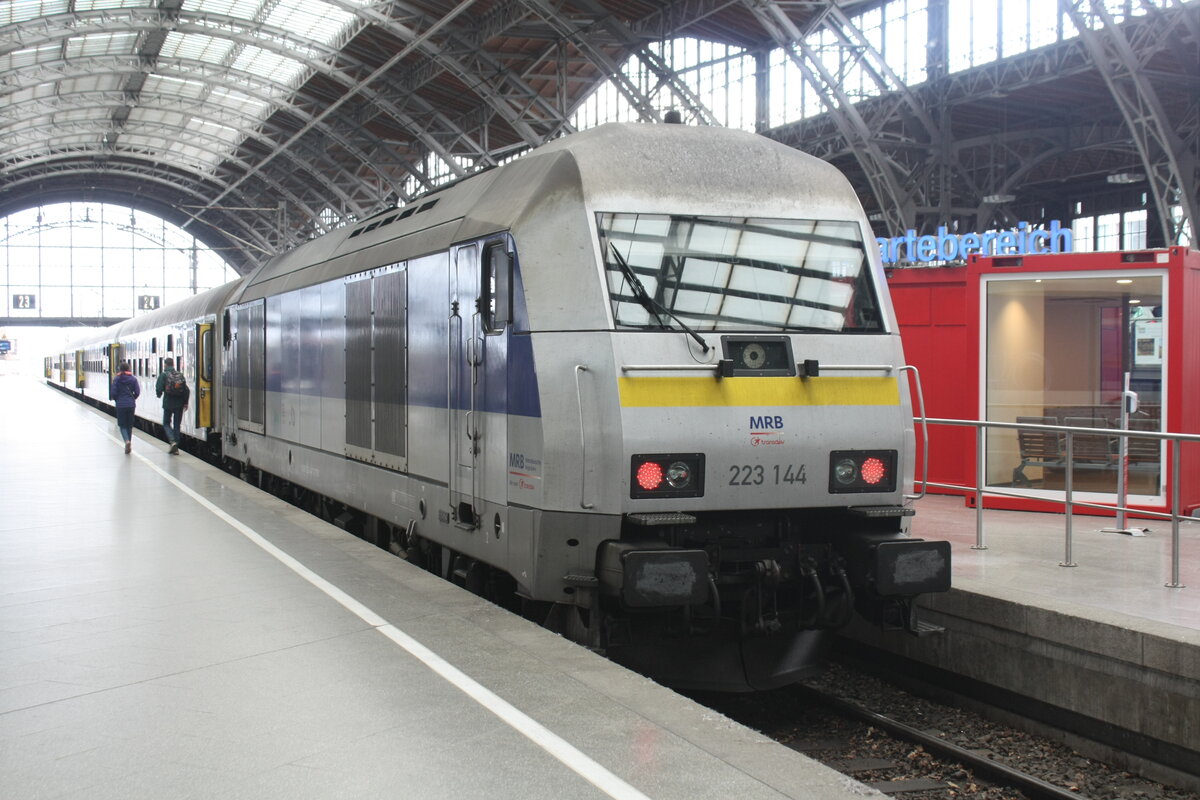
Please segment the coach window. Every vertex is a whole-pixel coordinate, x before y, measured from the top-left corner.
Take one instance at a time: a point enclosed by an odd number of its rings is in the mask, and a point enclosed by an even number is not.
[[[512,257],[506,246],[507,242],[502,239],[488,243],[484,248],[483,267],[485,273],[483,277],[484,305],[486,311],[485,327],[488,333],[502,332],[511,320],[512,294],[511,290],[512,276]]]
[[[200,365],[202,379],[211,382],[213,379],[213,360],[212,353],[213,335],[211,327],[204,330],[201,340],[202,359]]]
[[[1126,382],[1138,398],[1137,407],[1128,417],[1129,430],[1163,431],[1165,415],[1165,274],[1151,270],[1121,274],[1112,272],[1028,275],[986,279],[985,363],[986,368],[985,416],[986,420],[1097,429],[1097,434],[1073,434],[1073,492],[1096,494],[1096,501],[1111,501],[1120,474],[1119,438],[1105,432],[1122,427],[1121,401]],[[1057,434],[1036,432],[1019,436],[1014,429],[992,429],[987,436],[987,485],[1061,494],[1065,489],[1065,439]],[[1163,451],[1158,440],[1130,437],[1128,448],[1128,489],[1130,497],[1162,497]]]

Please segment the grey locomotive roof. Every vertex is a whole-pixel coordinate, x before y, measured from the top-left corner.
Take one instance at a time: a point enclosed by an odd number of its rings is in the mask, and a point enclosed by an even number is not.
[[[554,198],[568,197],[594,210],[635,210],[646,213],[678,212],[762,215],[764,198],[771,198],[770,215],[811,216],[818,210],[822,218],[860,219],[861,206],[848,181],[830,164],[763,137],[731,129],[660,124],[612,123],[555,140],[508,164],[471,177],[414,202],[407,218],[400,209],[337,231],[272,260],[249,277],[241,294],[232,300],[243,302],[383,266],[399,259],[445,250],[452,244],[499,231],[516,229]]]

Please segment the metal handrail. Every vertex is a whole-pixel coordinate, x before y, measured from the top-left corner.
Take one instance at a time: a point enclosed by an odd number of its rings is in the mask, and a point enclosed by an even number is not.
[[[986,550],[983,521],[983,494],[1063,504],[1065,516],[1064,559],[1059,566],[1070,567],[1077,566],[1072,559],[1072,524],[1073,508],[1080,507],[1113,512],[1114,516],[1121,512],[1132,512],[1144,517],[1172,520],[1172,581],[1163,585],[1168,588],[1186,588],[1180,581],[1180,523],[1185,519],[1181,512],[1180,482],[1181,450],[1183,442],[1200,443],[1200,434],[1195,434],[1119,429],[1105,429],[1058,425],[933,418],[921,416],[924,438],[927,449],[930,424],[974,428],[976,432],[976,468],[975,485],[971,486],[925,481],[925,487],[975,492],[976,502],[976,543],[972,549]],[[1102,431],[1104,436],[1114,436],[1156,439],[1171,442],[1171,514],[1118,505],[1078,502],[1073,499],[1074,458],[1073,439],[1076,434],[1095,435]],[[1064,495],[1063,500],[1002,488],[985,486],[983,432],[990,428],[1022,430],[1039,430],[1065,433],[1066,451],[1064,465],[1065,470]],[[1126,476],[1122,473],[1119,480],[1125,480]]]

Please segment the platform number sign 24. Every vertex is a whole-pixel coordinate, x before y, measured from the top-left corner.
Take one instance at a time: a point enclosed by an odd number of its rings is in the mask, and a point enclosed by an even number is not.
[[[36,295],[32,294],[14,294],[12,297],[12,308],[15,310],[30,310],[36,308]]]
[[[160,296],[154,295],[138,295],[138,310],[157,310],[160,306]]]

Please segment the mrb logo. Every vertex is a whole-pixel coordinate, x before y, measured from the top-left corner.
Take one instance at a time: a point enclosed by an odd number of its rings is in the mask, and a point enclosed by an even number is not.
[[[779,415],[765,415],[761,416],[750,416],[750,432],[782,431],[784,427],[783,417]]]
[[[750,429],[750,444],[755,447],[766,445],[784,445],[785,441],[781,434],[784,429],[784,418],[780,415],[762,415],[749,417]]]

